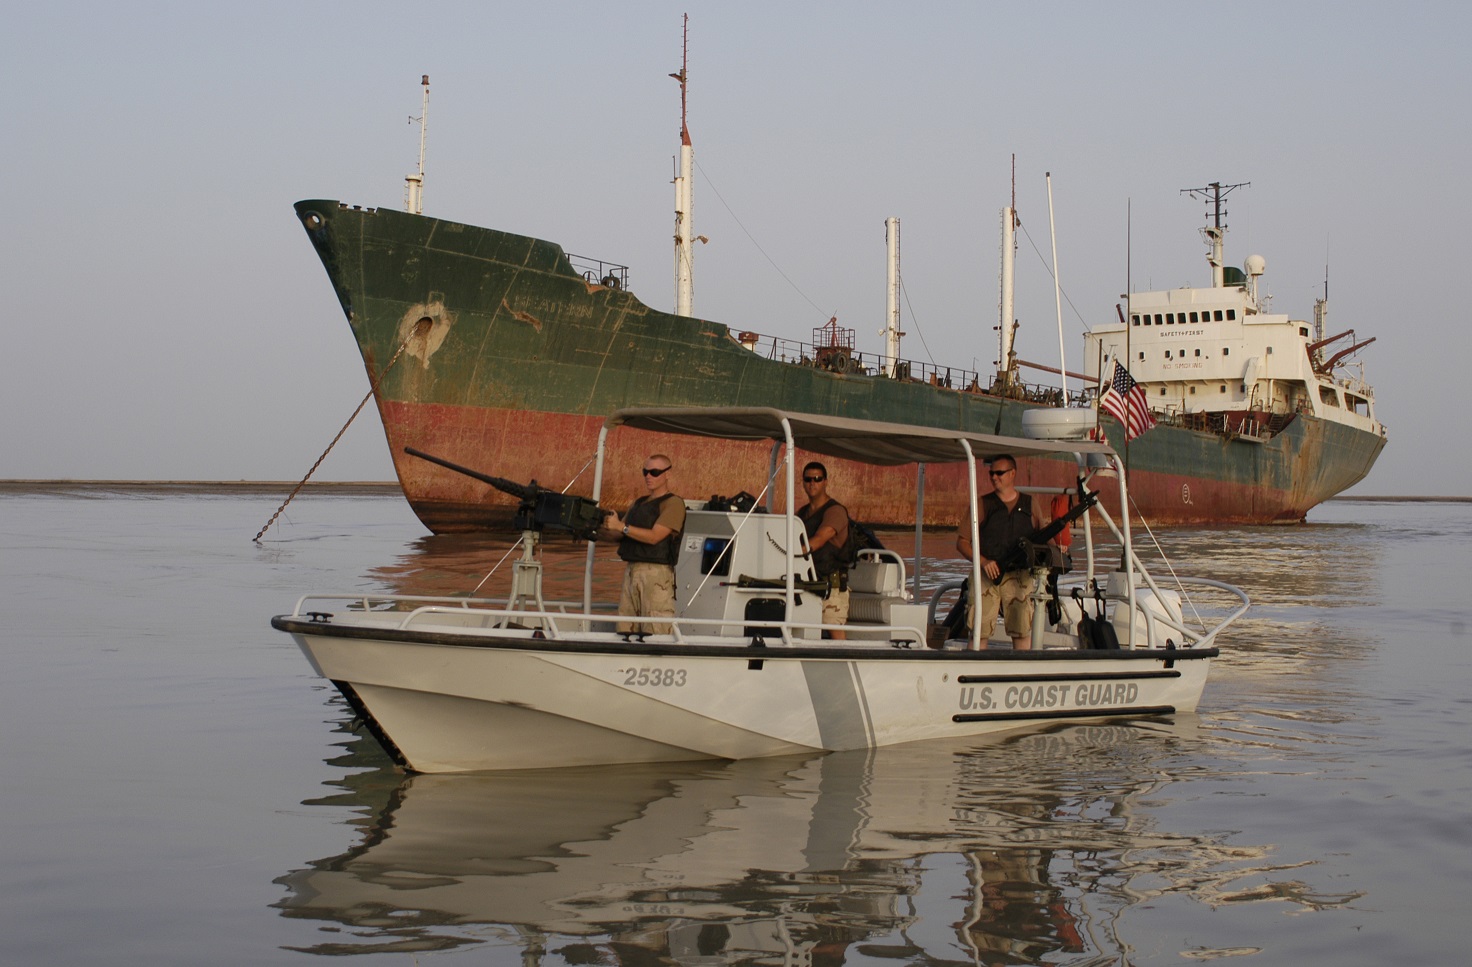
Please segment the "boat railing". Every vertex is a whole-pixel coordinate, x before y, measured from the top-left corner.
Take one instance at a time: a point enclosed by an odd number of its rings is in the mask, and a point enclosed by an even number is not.
[[[420,630],[430,618],[474,616],[482,621],[481,631],[516,629],[539,633],[544,640],[563,640],[590,633],[611,634],[617,623],[644,624],[669,624],[673,644],[689,644],[701,629],[709,629],[706,637],[758,639],[770,646],[822,646],[821,632],[845,630],[846,626],[821,623],[722,618],[657,618],[583,611],[581,602],[544,602],[544,608],[508,607],[504,600],[384,594],[311,593],[299,598],[290,617],[300,620],[329,622],[333,613],[307,605],[337,602],[357,613],[377,613],[389,620],[384,623],[396,631]],[[864,624],[864,631],[875,638],[831,643],[860,647],[892,648],[924,645],[923,630],[907,625]],[[742,627],[746,633],[736,636],[722,632],[732,627]]]
[[[1121,640],[1122,647],[1143,650],[1170,648],[1172,630],[1181,637],[1179,647],[1196,648],[1211,648],[1216,635],[1243,614],[1249,608],[1249,599],[1241,589],[1226,583],[1210,579],[1176,576],[1177,583],[1223,591],[1238,601],[1235,608],[1209,628],[1198,629],[1187,627],[1183,621],[1158,612],[1156,608],[1137,603],[1135,611],[1138,620],[1144,621],[1143,643],[1135,645],[1131,634]],[[946,596],[961,591],[964,581],[952,581],[935,588],[928,603],[928,626],[936,627],[939,607]],[[1086,584],[1083,575],[1062,578],[1058,583],[1060,599],[1067,600],[1071,589]],[[1103,600],[1116,608],[1129,606],[1128,596],[1119,594],[1102,594]]]
[[[476,598],[457,596],[437,596],[405,595],[385,593],[332,593],[314,592],[300,596],[290,617],[301,618],[326,613],[316,609],[303,610],[307,602],[341,602],[341,606],[354,610],[366,612],[380,611],[387,613],[387,606],[395,606],[407,602],[430,602],[447,605],[456,605],[463,608],[504,605],[504,598]]]
[[[1156,607],[1144,606],[1137,602],[1135,613],[1137,620],[1142,617],[1145,625],[1145,644],[1141,647],[1151,649],[1168,647],[1170,631],[1174,631],[1182,637],[1181,647],[1200,648],[1211,647],[1217,634],[1247,611],[1250,604],[1248,597],[1241,589],[1229,584],[1211,579],[1175,576],[1177,585],[1215,589],[1237,599],[1237,606],[1209,628],[1196,629],[1185,626],[1184,619],[1161,613]],[[1120,594],[1104,594],[1105,601],[1128,607],[1128,597]]]

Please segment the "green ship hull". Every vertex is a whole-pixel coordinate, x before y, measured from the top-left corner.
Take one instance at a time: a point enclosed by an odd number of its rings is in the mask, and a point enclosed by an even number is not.
[[[311,200],[295,206],[345,311],[369,375],[400,483],[413,510],[432,532],[464,531],[505,525],[513,501],[489,486],[404,453],[407,446],[498,477],[589,493],[597,434],[607,413],[632,405],[769,405],[797,411],[1020,436],[1022,412],[1041,404],[991,395],[979,386],[871,375],[822,355],[786,360],[756,353],[724,324],[652,310],[607,275],[580,270],[560,247],[550,242],[403,212],[346,207],[335,201]],[[1386,443],[1383,436],[1300,413],[1265,440],[1247,441],[1232,434],[1162,424],[1129,444],[1130,490],[1138,512],[1153,523],[1256,523],[1300,521],[1313,506],[1362,480]],[[675,490],[688,498],[759,491],[768,474],[767,447],[729,442],[651,440],[614,448],[621,456],[605,470],[604,503],[621,508],[641,491],[637,470],[652,449],[667,451],[675,466]],[[833,462],[834,491],[865,521],[906,524],[913,519],[916,473]],[[964,479],[958,468],[932,467],[926,472],[925,521],[932,525],[955,524],[966,506]],[[1071,465],[1039,462],[1023,468],[1022,484],[1061,485],[1072,480]],[[1105,427],[1115,448],[1124,449],[1122,429],[1106,417]]]

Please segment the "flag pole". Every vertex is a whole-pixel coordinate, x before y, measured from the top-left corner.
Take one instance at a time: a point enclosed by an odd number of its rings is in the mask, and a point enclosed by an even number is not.
[[[1133,362],[1130,346],[1131,323],[1133,319],[1131,308],[1132,296],[1132,200],[1127,198],[1127,233],[1126,292],[1125,335],[1126,359]],[[1125,424],[1125,448],[1123,456],[1126,476],[1130,473],[1129,443],[1130,439],[1128,420]]]

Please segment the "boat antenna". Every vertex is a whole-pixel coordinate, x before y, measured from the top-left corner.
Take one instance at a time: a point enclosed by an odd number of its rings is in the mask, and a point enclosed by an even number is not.
[[[1212,268],[1212,284],[1214,288],[1224,287],[1224,236],[1227,228],[1225,220],[1226,212],[1222,202],[1225,196],[1237,188],[1248,187],[1251,183],[1240,183],[1229,185],[1214,182],[1204,187],[1181,189],[1180,193],[1207,201],[1209,224],[1201,230],[1211,249],[1207,260]]]
[[[422,214],[422,193],[424,178],[427,126],[427,118],[429,103],[429,75],[425,74],[422,78],[422,114],[417,118],[411,116],[408,120],[410,124],[418,123],[420,127],[420,141],[417,173],[405,177],[405,201],[406,211],[413,214]]]
[[[1068,387],[1061,305],[1061,284],[1059,278],[1052,189],[1050,172],[1045,172],[1048,197],[1050,232],[1052,244],[1052,264],[1055,287],[1055,302],[1060,351],[1060,378],[1062,382],[1062,405],[1066,407],[1068,399]]]
[[[688,64],[688,12],[684,17],[681,71],[668,75],[679,81],[681,105],[681,142],[678,173],[675,178],[675,315],[690,316],[693,311],[693,245],[692,232],[693,198],[692,182],[693,166],[693,149],[687,123]]]
[[[1326,263],[1323,291],[1323,296],[1315,301],[1314,309],[1315,341],[1320,343],[1324,338],[1329,299],[1328,284],[1328,266]]]

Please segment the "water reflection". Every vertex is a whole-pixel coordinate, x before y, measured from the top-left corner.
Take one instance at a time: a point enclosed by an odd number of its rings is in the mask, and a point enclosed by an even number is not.
[[[431,951],[476,944],[516,948],[528,965],[556,953],[559,963],[843,964],[851,951],[919,963],[1060,963],[1125,954],[1117,922],[1134,907],[1169,892],[1210,904],[1273,900],[1313,906],[1343,902],[1278,875],[1265,848],[1226,843],[1218,834],[1185,836],[1160,828],[1152,809],[1170,798],[1168,769],[1201,741],[1192,724],[1072,726],[988,742],[944,743],[801,758],[399,779],[386,765],[351,776],[327,802],[367,811],[360,844],[279,878],[282,915],[330,924],[334,939],[303,949],[319,954]],[[377,752],[357,739],[342,762],[370,763]]]

